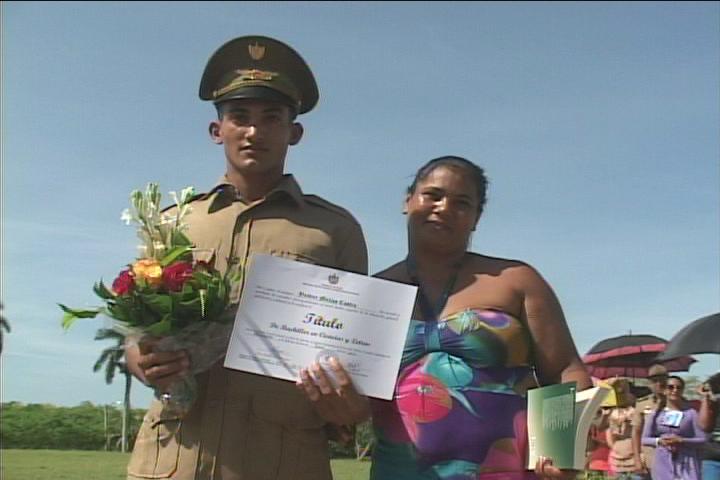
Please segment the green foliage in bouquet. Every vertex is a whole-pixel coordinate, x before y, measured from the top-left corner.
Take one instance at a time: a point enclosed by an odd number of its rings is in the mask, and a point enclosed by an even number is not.
[[[184,233],[187,227],[184,220],[190,209],[189,203],[193,194],[192,186],[184,189],[179,197],[175,192],[170,192],[176,204],[171,214],[160,210],[161,195],[158,191],[158,185],[150,183],[144,192],[136,190],[131,193],[131,208],[124,211],[121,218],[128,224],[133,221],[137,226],[137,232],[142,241],[140,248],[140,257],[117,276],[109,289],[101,280],[94,285],[93,290],[105,302],[105,306],[91,309],[75,309],[59,304],[64,313],[61,325],[67,330],[77,318],[93,318],[102,312],[130,329],[139,329],[145,334],[156,336],[166,336],[199,321],[224,322],[232,321],[232,317],[226,313],[230,292],[230,279],[216,271],[211,264],[193,260],[193,245]]]

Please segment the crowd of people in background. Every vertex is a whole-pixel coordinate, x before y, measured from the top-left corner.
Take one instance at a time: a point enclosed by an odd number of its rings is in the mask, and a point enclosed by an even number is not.
[[[650,367],[648,379],[649,394],[637,398],[632,392],[634,387],[627,378],[613,378],[604,383],[614,389],[599,412],[591,428],[588,446],[588,461],[585,480],[611,479],[624,480],[720,480],[720,371],[696,387],[697,399],[689,399],[685,395],[685,380],[679,376],[669,374],[665,367],[658,364]]]

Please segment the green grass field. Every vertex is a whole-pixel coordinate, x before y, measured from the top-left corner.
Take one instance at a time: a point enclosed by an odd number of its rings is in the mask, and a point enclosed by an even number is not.
[[[4,480],[124,480],[126,468],[129,458],[129,453],[94,451],[25,450],[9,449],[11,450],[0,450],[2,470],[0,476]],[[337,459],[332,461],[333,476],[337,480],[367,480],[369,476],[370,461],[357,461],[353,459]]]

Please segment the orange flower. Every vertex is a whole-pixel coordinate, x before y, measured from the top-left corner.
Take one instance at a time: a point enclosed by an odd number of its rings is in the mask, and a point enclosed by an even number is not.
[[[142,259],[135,262],[132,267],[132,272],[136,279],[145,279],[149,284],[154,286],[162,283],[162,268],[155,258],[148,258],[146,259]]]

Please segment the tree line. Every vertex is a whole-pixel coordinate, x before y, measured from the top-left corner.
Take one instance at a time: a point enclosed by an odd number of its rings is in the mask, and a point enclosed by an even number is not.
[[[27,404],[19,402],[1,403],[0,422],[0,444],[3,449],[45,449],[68,450],[121,450],[123,408],[115,405],[96,405],[87,401],[73,407],[65,407],[48,404]],[[355,445],[341,445],[331,441],[331,453],[334,458],[360,456],[367,456],[371,440],[369,424],[359,425],[356,431]],[[126,427],[128,452],[132,450],[136,436],[146,411],[142,409],[131,409]]]
[[[88,401],[74,407],[66,407],[43,404],[26,404],[18,402],[2,403],[0,441],[3,449],[46,449],[77,450],[119,450],[122,433],[122,420],[123,410],[113,405],[95,405]],[[146,411],[142,409],[133,409],[129,418],[127,428],[128,444],[132,446],[143,417]]]

